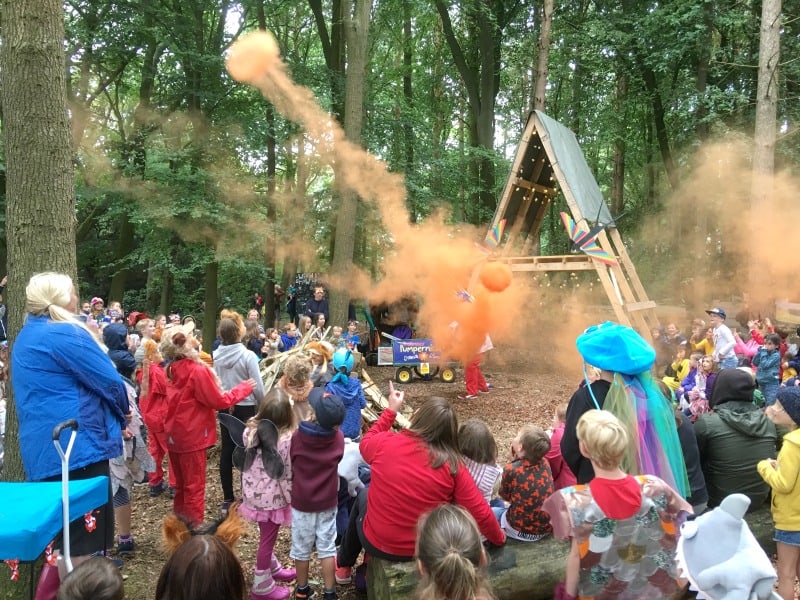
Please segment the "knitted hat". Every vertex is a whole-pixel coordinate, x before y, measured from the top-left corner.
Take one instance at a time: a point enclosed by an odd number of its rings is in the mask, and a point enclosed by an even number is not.
[[[800,387],[794,386],[790,387],[782,388],[778,391],[776,398],[786,413],[796,424],[800,424]]]
[[[330,430],[339,425],[343,422],[345,415],[345,407],[342,399],[338,396],[325,392],[322,388],[316,387],[309,393],[308,400],[316,415],[316,421],[322,428]]]
[[[99,297],[93,297],[90,303],[93,307],[96,304],[100,303],[100,304],[104,303],[103,299]]]
[[[635,375],[649,370],[654,363],[656,354],[654,349],[632,328],[608,321],[601,324],[590,327],[581,335],[576,340],[577,349],[586,362],[603,370],[622,373],[628,375]]]

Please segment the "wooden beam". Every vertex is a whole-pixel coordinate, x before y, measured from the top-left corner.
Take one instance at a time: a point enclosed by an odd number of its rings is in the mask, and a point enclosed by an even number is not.
[[[514,257],[502,257],[498,261],[508,263],[512,271],[526,272],[535,271],[571,271],[592,270],[596,269],[593,259],[585,255],[577,255],[534,256]]]
[[[556,191],[555,188],[542,185],[535,182],[526,180],[521,177],[517,177],[514,181],[514,185],[523,188],[538,192],[547,196],[551,196],[555,194]]]
[[[657,308],[657,304],[653,301],[643,301],[639,302],[628,303],[626,306],[626,310],[629,312],[641,311],[653,309]]]

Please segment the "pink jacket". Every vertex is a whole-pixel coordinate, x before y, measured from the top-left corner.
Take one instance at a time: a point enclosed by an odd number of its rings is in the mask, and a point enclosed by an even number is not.
[[[749,359],[752,359],[759,347],[759,343],[752,336],[750,340],[745,342],[740,336],[736,336],[736,342],[734,348],[734,352],[737,354],[743,355]]]
[[[578,484],[576,477],[572,472],[566,463],[561,453],[560,443],[564,433],[565,424],[563,423],[553,430],[551,438],[551,449],[545,456],[550,465],[554,484],[554,490],[558,490],[570,486]]]

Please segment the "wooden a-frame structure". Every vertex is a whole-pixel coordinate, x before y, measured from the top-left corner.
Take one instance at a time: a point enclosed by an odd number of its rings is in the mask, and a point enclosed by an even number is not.
[[[655,311],[656,303],[649,300],[597,184],[572,131],[539,111],[532,111],[529,116],[506,184],[491,225],[490,232],[505,218],[505,234],[498,247],[499,260],[509,263],[513,271],[537,272],[595,270],[619,322],[635,328],[646,337],[658,323]],[[539,233],[547,209],[557,192],[556,184],[560,187],[572,217],[578,226],[588,231],[593,224],[601,223],[605,226],[596,239],[597,245],[616,259],[616,265],[610,266],[581,252],[559,256],[534,256],[538,249]]]

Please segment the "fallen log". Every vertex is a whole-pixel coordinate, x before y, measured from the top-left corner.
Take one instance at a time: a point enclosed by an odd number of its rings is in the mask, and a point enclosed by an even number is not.
[[[544,600],[553,598],[553,587],[564,578],[565,565],[570,546],[570,542],[551,538],[527,543],[509,539],[503,547],[488,549],[489,562],[488,572],[491,585],[498,600]],[[416,562],[396,563],[370,557],[367,568],[367,596],[369,600],[406,600],[411,598],[419,580]],[[768,503],[745,516],[751,530],[768,555],[775,553],[775,544],[773,540],[774,526]]]

